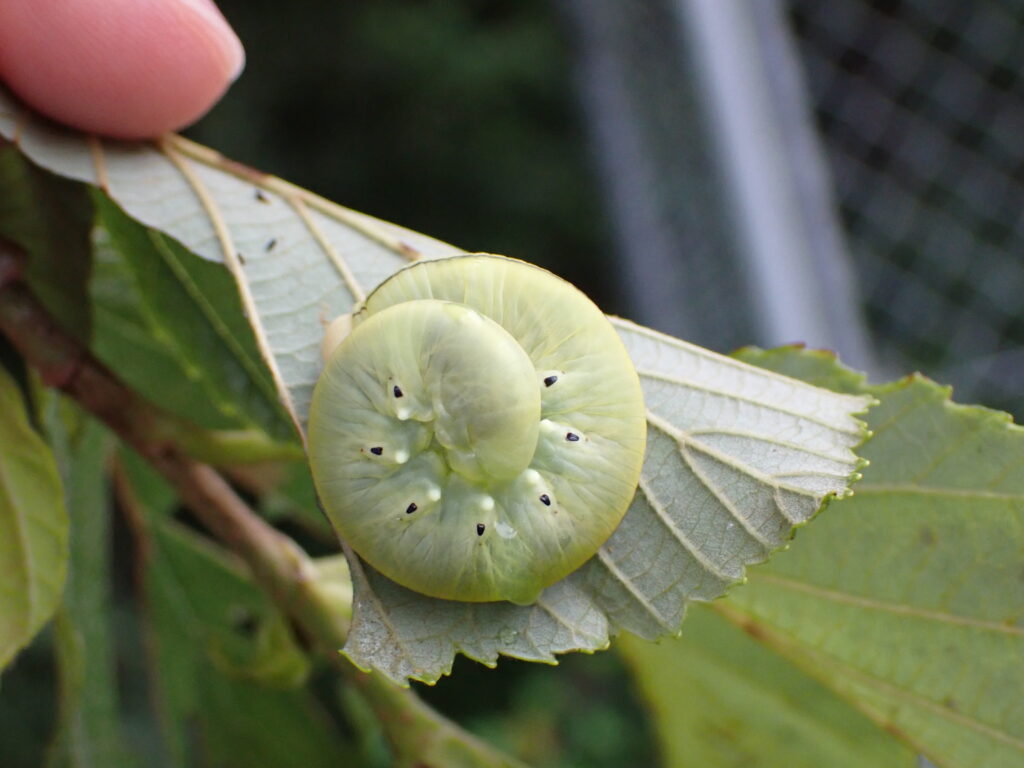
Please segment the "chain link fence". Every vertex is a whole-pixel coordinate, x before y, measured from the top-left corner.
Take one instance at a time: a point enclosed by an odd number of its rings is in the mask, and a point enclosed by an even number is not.
[[[876,349],[892,369],[918,368],[956,388],[958,398],[1024,413],[1024,38],[1024,2],[969,2],[965,0],[846,0],[824,3],[813,0],[789,0],[789,12],[834,183],[846,237]]]

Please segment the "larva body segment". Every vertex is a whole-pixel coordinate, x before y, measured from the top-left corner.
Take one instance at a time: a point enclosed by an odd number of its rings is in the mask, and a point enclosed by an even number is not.
[[[619,338],[599,309],[568,282],[524,262],[488,254],[419,262],[392,276],[369,296],[353,320],[353,330],[331,354],[315,390],[309,424],[309,454],[319,496],[338,533],[371,565],[398,583],[425,594],[453,600],[533,602],[544,587],[565,576],[591,557],[617,526],[636,491],[645,443],[644,410],[638,377]]]

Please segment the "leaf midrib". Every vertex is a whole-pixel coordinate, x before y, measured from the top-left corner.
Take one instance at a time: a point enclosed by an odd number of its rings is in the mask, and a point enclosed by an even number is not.
[[[748,572],[748,578],[751,583],[762,582],[794,591],[800,592],[832,602],[888,613],[913,617],[952,625],[984,630],[1024,638],[1024,628],[993,621],[962,616],[955,614],[916,607],[911,605],[868,598],[841,591],[818,586],[804,582],[753,569]]]
[[[1016,502],[1024,502],[1024,492],[1016,493],[993,491],[962,489],[950,487],[900,484],[872,483],[865,481],[855,486],[855,496],[873,494],[914,494],[945,497],[959,499],[992,500]]]

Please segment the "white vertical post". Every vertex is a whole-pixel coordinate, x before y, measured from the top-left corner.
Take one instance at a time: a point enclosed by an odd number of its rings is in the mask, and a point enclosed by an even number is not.
[[[760,343],[768,345],[797,341],[838,351],[844,360],[858,368],[875,369],[860,310],[855,283],[844,249],[827,170],[783,7],[777,0],[674,0],[676,17],[691,54],[710,128],[712,150],[715,154],[732,219],[739,258],[748,279],[748,291],[761,334]]]

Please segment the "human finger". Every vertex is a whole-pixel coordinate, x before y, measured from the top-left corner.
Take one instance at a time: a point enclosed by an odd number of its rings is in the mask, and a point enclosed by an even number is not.
[[[30,106],[54,119],[86,131],[122,138],[147,138],[181,128],[202,116],[222,95],[244,66],[244,51],[237,36],[211,0],[1,0],[0,5],[0,78]]]

